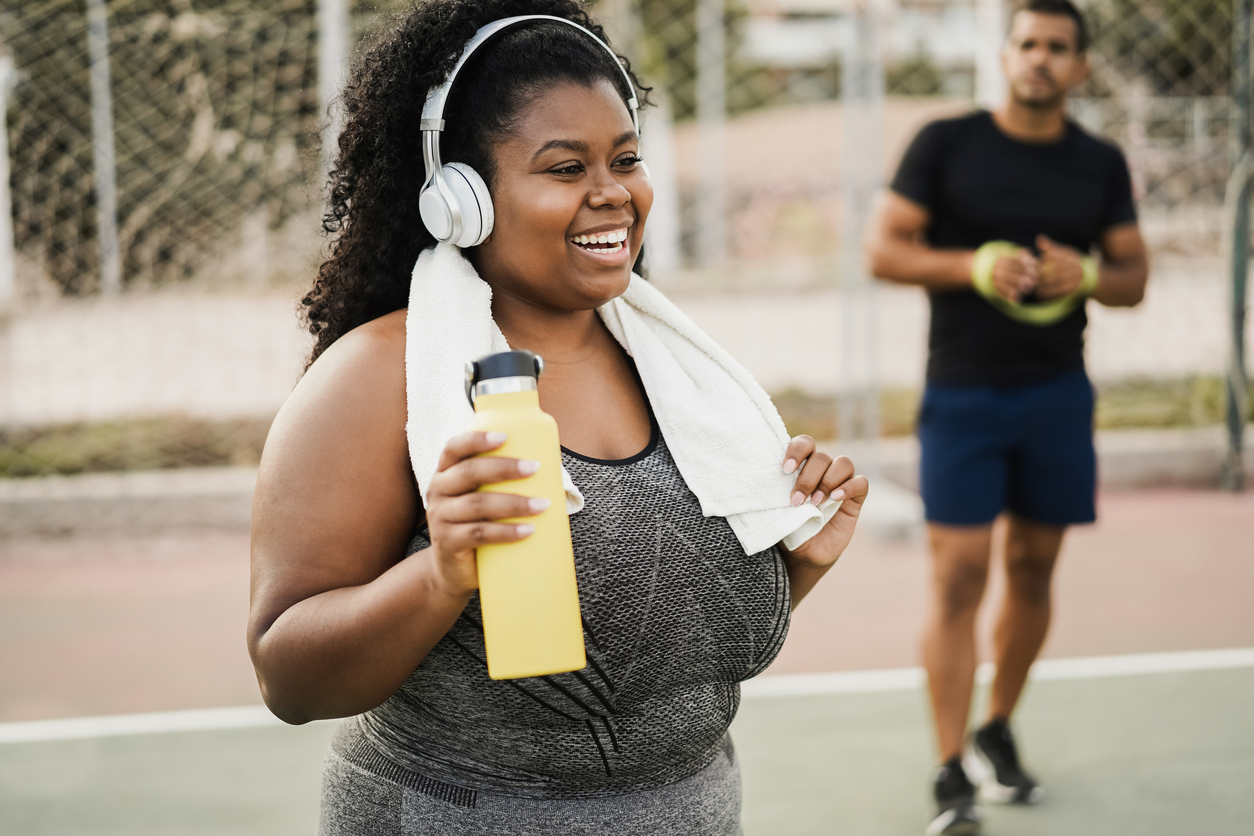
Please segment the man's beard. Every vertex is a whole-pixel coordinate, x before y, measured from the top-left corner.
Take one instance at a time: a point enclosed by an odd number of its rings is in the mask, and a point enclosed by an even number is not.
[[[1066,90],[1059,90],[1048,96],[1042,97],[1029,97],[1020,94],[1016,86],[1011,84],[1011,95],[1017,104],[1030,110],[1041,111],[1047,111],[1055,109],[1062,104],[1066,96]]]

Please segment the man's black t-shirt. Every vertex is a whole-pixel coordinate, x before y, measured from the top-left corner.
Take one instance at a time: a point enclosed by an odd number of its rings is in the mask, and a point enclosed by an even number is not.
[[[1033,249],[1039,233],[1087,254],[1105,229],[1136,220],[1127,165],[1120,150],[1068,121],[1065,138],[1051,144],[1029,144],[1009,138],[996,125],[990,113],[983,110],[964,117],[933,122],[923,128],[910,145],[891,184],[892,190],[928,209],[932,218],[926,234],[930,246],[942,249],[974,249],[991,240],[1005,240]],[[1037,381],[1083,365],[1083,332],[1088,320],[1083,306],[1055,324],[1041,327],[1007,318],[973,290],[932,291],[927,381],[946,384],[1010,384]]]

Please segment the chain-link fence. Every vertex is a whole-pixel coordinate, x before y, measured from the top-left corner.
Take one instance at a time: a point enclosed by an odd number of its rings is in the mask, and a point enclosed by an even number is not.
[[[318,253],[319,158],[330,51],[382,23],[402,0],[6,0],[0,4],[0,52],[11,59],[14,83],[7,95],[7,142],[15,283],[5,284],[5,254],[0,252],[0,305],[8,304],[0,369],[0,476],[255,461],[264,429],[298,373],[305,344],[295,325],[292,300],[313,274]],[[849,395],[841,423],[873,436],[884,426],[905,428],[921,369],[925,327],[919,295],[876,289],[863,273],[858,245],[869,203],[916,129],[930,118],[961,112],[998,89],[997,48],[1010,12],[1000,0],[601,0],[596,10],[619,47],[655,88],[659,107],[645,114],[645,144],[658,195],[648,233],[651,276],[673,292],[775,392]],[[1220,229],[1232,144],[1232,0],[1088,0],[1093,75],[1071,104],[1077,120],[1122,145],[1132,166],[1145,233],[1156,256],[1156,280],[1188,272],[1195,286],[1143,312],[1109,326],[1095,317],[1092,352],[1097,376],[1189,378],[1222,374],[1222,350],[1196,335],[1223,331]],[[790,324],[797,306],[821,312],[831,331],[819,340]],[[1157,360],[1164,324],[1195,336],[1190,346]],[[337,5],[352,14],[346,32],[324,32]]]
[[[796,159],[807,175],[783,189],[791,166],[747,165],[744,178],[729,171],[723,179],[731,190],[729,228],[755,230],[756,234],[732,235],[730,257],[752,257],[769,251],[763,240],[776,240],[778,249],[796,248],[795,236],[765,234],[771,222],[797,225],[795,216],[763,203],[808,202],[814,215],[812,240],[801,248],[813,252],[840,248],[839,192],[852,173],[823,160],[839,161],[841,99],[849,92],[842,71],[858,60],[857,49],[874,39],[880,51],[874,69],[885,109],[883,124],[868,126],[891,164],[923,113],[966,107],[976,90],[980,56],[991,44],[979,40],[983,2],[921,0],[865,4],[815,0],[776,0],[740,5],[730,0],[644,0],[641,4],[642,44],[637,46],[650,79],[662,85],[677,123],[700,118],[702,65],[697,64],[700,38],[695,24],[702,2],[723,6],[728,33],[724,55],[725,144],[738,147],[755,124],[754,112],[771,111],[774,135],[769,142],[755,136],[754,158],[787,157],[819,127],[829,153],[814,152]],[[1231,162],[1229,102],[1232,4],[1229,0],[1167,0],[1163,2],[1092,0],[1084,5],[1092,35],[1092,77],[1072,101],[1072,113],[1084,126],[1121,144],[1131,161],[1141,206],[1155,221],[1163,211],[1171,217],[1151,224],[1151,246],[1213,254],[1218,227],[1205,211],[1218,211]],[[689,263],[700,257],[700,211],[684,212],[684,241]],[[698,203],[699,185],[681,180],[685,208]],[[826,107],[831,117],[825,123],[816,115]]]
[[[1222,0],[1174,0],[1149,4],[1124,0],[1095,0],[1087,9],[1093,33],[1092,77],[1072,106],[1076,118],[1089,128],[1118,142],[1129,158],[1142,213],[1146,216],[1151,245],[1155,250],[1218,256],[1219,216],[1231,163],[1231,85],[1232,3]]]
[[[65,294],[97,292],[101,284],[97,182],[104,173],[117,183],[115,222],[124,285],[160,285],[192,277],[231,248],[248,246],[241,239],[265,235],[307,208],[318,120],[316,92],[317,34],[314,3],[303,0],[223,0],[214,4],[157,0],[111,4],[107,18],[108,100],[93,96],[89,17],[81,0],[23,2],[4,10],[0,27],[20,75],[10,103],[11,192],[17,250]],[[111,110],[114,159],[102,161],[92,153],[101,139],[92,118]],[[112,162],[113,174],[96,170]]]

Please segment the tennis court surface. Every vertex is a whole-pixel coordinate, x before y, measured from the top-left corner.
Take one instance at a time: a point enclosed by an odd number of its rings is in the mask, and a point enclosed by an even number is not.
[[[292,728],[270,722],[258,701],[242,642],[247,583],[247,535],[230,533],[161,541],[66,541],[10,545],[0,571],[0,834],[312,834],[316,827],[319,769],[334,723]],[[1249,834],[1254,816],[1254,497],[1178,491],[1103,494],[1101,523],[1069,535],[1058,580],[1056,626],[1016,720],[1028,765],[1047,787],[1047,799],[1035,809],[988,807],[989,836],[1047,834]],[[749,684],[733,733],[743,770],[745,834],[920,834],[927,819],[932,744],[914,646],[926,591],[926,555],[920,542],[864,540],[854,545],[828,580],[798,611],[788,645],[771,672]]]

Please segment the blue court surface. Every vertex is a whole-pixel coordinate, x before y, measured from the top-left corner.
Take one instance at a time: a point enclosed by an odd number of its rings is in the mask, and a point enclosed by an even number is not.
[[[1035,808],[988,807],[988,835],[1246,836],[1254,832],[1254,648],[1222,651],[1049,661],[1038,666],[1016,721],[1027,764],[1047,788],[1046,800]],[[0,833],[10,836],[231,834],[241,836],[313,834],[316,829],[320,763],[335,725],[327,722],[296,728],[274,724],[259,707],[82,720],[0,724]],[[744,829],[747,836],[830,834],[877,836],[921,834],[927,820],[931,738],[920,671],[904,670],[770,676],[749,684],[733,731],[744,779]]]

